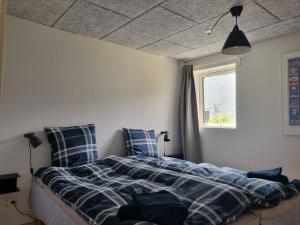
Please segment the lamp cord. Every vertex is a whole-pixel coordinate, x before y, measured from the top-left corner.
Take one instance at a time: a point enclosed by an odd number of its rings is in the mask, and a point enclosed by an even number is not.
[[[23,212],[19,209],[18,208],[16,204],[16,201],[11,201],[11,203],[19,214],[21,214],[21,215],[29,217],[35,221],[36,221],[38,220],[29,214]]]
[[[217,22],[215,22],[210,30],[211,31],[207,34],[211,35],[215,27],[220,20],[230,12],[231,11],[228,11],[226,12],[215,21]]]

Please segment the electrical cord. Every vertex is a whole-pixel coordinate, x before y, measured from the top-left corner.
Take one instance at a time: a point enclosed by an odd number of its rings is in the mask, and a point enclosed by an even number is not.
[[[19,214],[21,214],[21,215],[29,217],[35,221],[39,221],[38,220],[29,214],[25,213],[24,213],[20,210],[18,208],[16,204],[16,201],[11,201],[11,203]]]
[[[216,20],[217,21],[213,24],[212,28],[209,29],[207,34],[209,35],[212,34],[213,31],[218,22],[231,11],[228,11],[226,12]]]
[[[32,150],[30,142],[29,142],[30,156],[30,160],[29,158],[30,162],[30,166],[31,180],[33,183],[33,174],[34,172],[32,164]]]
[[[31,145],[29,142],[30,156],[30,171],[31,175],[33,175],[33,171],[32,162],[32,152]]]

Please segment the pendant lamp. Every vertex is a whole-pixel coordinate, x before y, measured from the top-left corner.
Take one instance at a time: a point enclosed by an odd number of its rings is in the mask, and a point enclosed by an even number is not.
[[[244,54],[250,51],[251,50],[251,46],[248,40],[243,31],[239,29],[237,22],[237,17],[240,16],[243,9],[243,6],[235,6],[230,9],[232,16],[236,17],[236,24],[233,29],[231,33],[229,35],[222,49],[222,53],[228,55],[239,55]]]

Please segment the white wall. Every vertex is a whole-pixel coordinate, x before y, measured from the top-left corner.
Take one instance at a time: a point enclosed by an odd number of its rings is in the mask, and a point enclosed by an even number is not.
[[[112,154],[124,154],[123,136],[119,130],[123,127],[162,130],[170,130],[172,142],[167,145],[167,152],[179,152],[177,126],[178,99],[180,80],[177,61],[137,51],[98,40],[87,38],[57,30],[9,16],[7,16],[5,48],[3,91],[2,102],[0,106],[0,174],[18,172],[21,176],[19,184],[21,191],[18,195],[20,205],[23,210],[27,210],[26,206],[30,184],[29,169],[29,153],[27,142],[23,137],[24,133],[34,131],[46,141],[42,146],[33,150],[33,162],[34,168],[49,165],[50,161],[50,149],[42,131],[44,126],[60,126],[90,123],[97,123],[97,137],[101,156]],[[27,221],[20,217],[9,207],[0,209],[0,224],[20,224]]]
[[[226,129],[204,128],[200,130],[201,136],[203,157],[204,161],[216,164],[252,170],[275,167],[276,166],[283,166],[284,172],[291,177],[296,177],[300,178],[300,136],[282,136],[282,129],[281,100],[281,54],[298,50],[300,49],[300,33],[286,36],[260,43],[254,45],[250,53],[242,57],[238,70],[237,79],[237,129]],[[232,57],[227,57],[220,54],[194,60],[191,63],[195,65],[208,64],[212,64],[216,62],[232,60]]]

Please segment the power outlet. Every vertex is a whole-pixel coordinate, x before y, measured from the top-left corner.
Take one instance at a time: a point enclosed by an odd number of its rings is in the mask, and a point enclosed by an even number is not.
[[[17,202],[18,198],[18,197],[17,193],[7,193],[9,194],[4,194],[0,195],[0,207],[9,207],[13,204],[10,203],[13,201]]]

